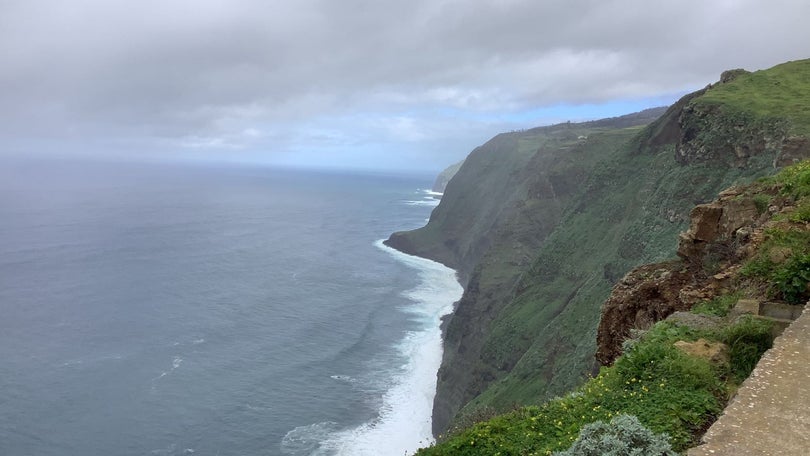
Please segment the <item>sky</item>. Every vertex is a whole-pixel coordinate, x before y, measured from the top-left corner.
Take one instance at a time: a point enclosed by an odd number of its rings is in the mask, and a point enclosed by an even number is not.
[[[810,2],[803,0],[689,0],[667,1],[629,0],[147,0],[0,0],[0,155],[87,156],[130,159],[246,163],[293,166],[435,172],[456,161],[499,132],[561,122],[609,117],[672,103],[682,95],[718,80],[721,71],[733,68],[764,69],[785,61],[810,57]]]

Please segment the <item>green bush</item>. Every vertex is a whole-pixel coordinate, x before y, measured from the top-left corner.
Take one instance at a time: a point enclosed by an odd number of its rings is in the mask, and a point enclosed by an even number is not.
[[[803,197],[799,202],[797,207],[792,211],[785,216],[781,216],[778,218],[786,219],[792,222],[797,223],[801,223],[810,222],[810,197]]]
[[[773,339],[771,330],[772,322],[747,316],[735,324],[724,329],[720,335],[720,340],[729,346],[730,373],[736,381],[740,382],[748,377],[765,351],[772,347]]]
[[[794,255],[783,265],[775,270],[772,275],[773,282],[773,286],[781,295],[785,301],[794,304],[799,304],[807,301],[810,296],[810,290],[807,289],[810,284],[810,254],[804,254],[802,255]]]
[[[766,212],[773,198],[769,195],[760,193],[753,196],[753,201],[757,210],[758,214],[762,214]]]
[[[578,438],[568,450],[554,453],[558,456],[674,456],[677,454],[671,448],[668,438],[665,434],[655,434],[647,428],[642,425],[636,417],[629,415],[619,415],[611,420],[609,424],[599,421],[584,426]]]
[[[810,196],[810,160],[806,160],[797,164],[785,168],[778,174],[773,179],[782,186],[782,193],[789,195],[796,199]]]
[[[766,232],[767,238],[757,255],[745,264],[741,271],[742,276],[758,279],[767,287],[771,297],[782,299],[789,303],[798,304],[806,301],[810,296],[808,285],[810,281],[810,230],[792,229],[772,229]],[[773,252],[779,253],[785,259],[775,261],[772,257]]]

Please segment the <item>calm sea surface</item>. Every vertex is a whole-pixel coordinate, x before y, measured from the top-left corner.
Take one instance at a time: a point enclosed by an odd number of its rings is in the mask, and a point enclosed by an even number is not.
[[[0,164],[0,454],[5,455],[401,455],[430,440],[430,411],[440,353],[439,317],[448,311],[461,292],[452,271],[434,263],[396,253],[378,243],[393,231],[422,226],[436,202],[426,191],[429,179],[312,173],[251,168],[211,168],[171,165],[18,162]]]

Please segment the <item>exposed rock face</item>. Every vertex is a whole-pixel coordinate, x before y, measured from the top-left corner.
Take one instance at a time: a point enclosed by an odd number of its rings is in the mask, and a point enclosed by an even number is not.
[[[745,74],[749,74],[750,72],[744,69],[739,68],[739,69],[726,70],[721,73],[720,79],[720,83],[726,83],[730,82],[734,80],[741,75]]]
[[[780,153],[775,160],[774,165],[780,167],[787,166],[795,163],[810,155],[810,139],[802,136],[793,136],[786,139],[783,144]]]
[[[629,273],[614,287],[610,296],[603,306],[597,337],[596,360],[603,365],[610,365],[621,353],[622,342],[628,338],[632,329],[644,329],[675,312],[689,309],[697,302],[710,299],[721,293],[730,282],[736,279],[740,264],[751,255],[762,239],[764,230],[777,222],[771,221],[772,214],[782,211],[785,201],[772,194],[773,207],[762,213],[758,210],[753,197],[735,186],[720,193],[719,198],[711,203],[697,205],[690,213],[690,225],[687,231],[680,233],[677,252],[680,261],[647,265],[635,269]],[[758,309],[759,301],[752,301]],[[778,255],[779,251],[773,250],[772,255]],[[776,263],[779,258],[771,258]]]
[[[722,206],[715,204],[697,205],[690,214],[691,223],[688,231],[680,234],[677,253],[680,258],[685,259],[700,259],[707,244],[716,238],[719,228],[718,224],[722,213]]]
[[[614,287],[610,297],[604,305],[597,335],[597,347],[596,360],[603,365],[609,365],[621,354],[623,341],[630,337],[630,329],[648,329],[656,322],[665,318],[674,312],[689,309],[692,305],[683,301],[680,292],[691,280],[691,276],[680,261],[647,265],[636,269],[629,273]]]
[[[780,120],[764,121],[757,121],[742,114],[736,117],[729,117],[716,106],[707,106],[691,104],[684,108],[678,119],[680,135],[676,148],[676,160],[682,164],[712,161],[721,161],[733,166],[744,166],[749,159],[767,152],[777,152],[782,149],[788,134],[788,124]]]
[[[755,221],[760,215],[754,201],[749,198],[738,198],[739,194],[732,188],[721,193],[721,201],[695,206],[690,215],[691,221],[689,230],[679,235],[677,255],[685,261],[689,262],[693,268],[703,265],[707,253],[707,248],[718,240],[729,240],[744,241],[749,232],[739,230]]]

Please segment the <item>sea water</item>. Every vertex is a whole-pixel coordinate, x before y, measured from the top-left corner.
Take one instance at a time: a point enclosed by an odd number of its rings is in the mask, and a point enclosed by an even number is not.
[[[441,351],[439,322],[462,293],[452,269],[389,249],[380,241],[393,231],[422,226],[438,200],[428,192],[429,178],[326,173],[254,168],[18,161],[0,166],[0,455],[402,455],[430,442],[430,415]]]

